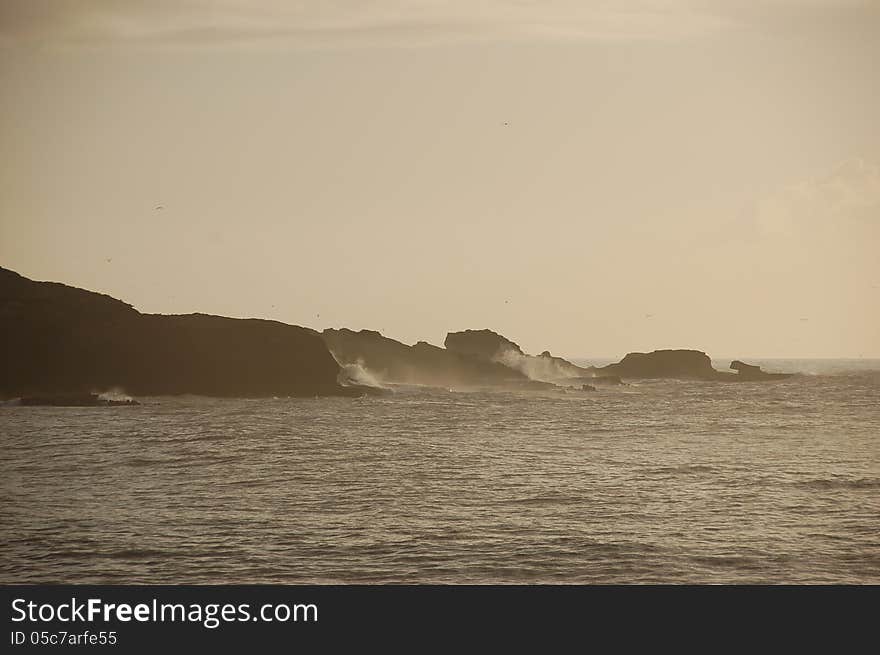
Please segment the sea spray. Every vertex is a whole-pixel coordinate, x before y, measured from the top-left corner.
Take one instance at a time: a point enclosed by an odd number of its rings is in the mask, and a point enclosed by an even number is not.
[[[97,394],[100,400],[118,402],[129,402],[133,400],[132,396],[128,395],[123,389],[116,387],[102,392],[96,391],[92,392]]]
[[[548,357],[536,357],[526,355],[513,348],[500,348],[491,360],[505,365],[524,374],[532,380],[550,382],[573,376],[571,372],[565,369],[556,361]]]
[[[386,388],[375,373],[370,371],[364,364],[363,359],[359,359],[353,363],[340,364],[340,372],[337,378],[339,383],[344,386],[355,385],[366,386],[380,388]]]

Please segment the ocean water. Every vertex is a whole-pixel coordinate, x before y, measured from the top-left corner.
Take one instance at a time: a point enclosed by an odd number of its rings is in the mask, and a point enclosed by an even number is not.
[[[403,388],[381,398],[225,400],[191,397],[142,399],[143,406],[103,408],[0,407],[0,583],[623,583],[880,583],[880,361],[769,361],[766,368],[809,372],[783,382],[740,384],[650,381],[588,393],[495,393]]]

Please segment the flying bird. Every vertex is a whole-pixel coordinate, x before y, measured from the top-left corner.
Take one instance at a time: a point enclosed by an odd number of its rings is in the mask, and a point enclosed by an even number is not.
[[[160,205],[158,205],[153,209],[157,211],[165,209],[164,208],[164,206]]]

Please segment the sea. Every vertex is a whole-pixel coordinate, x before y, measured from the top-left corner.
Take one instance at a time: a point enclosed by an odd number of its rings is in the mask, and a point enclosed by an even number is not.
[[[801,372],[785,381],[740,383],[646,380],[589,392],[494,392],[397,386],[384,396],[355,399],[216,399],[192,396],[139,398],[141,405],[97,408],[0,406],[0,583],[458,583],[579,584],[634,583],[880,583],[880,360],[764,360],[764,369]]]

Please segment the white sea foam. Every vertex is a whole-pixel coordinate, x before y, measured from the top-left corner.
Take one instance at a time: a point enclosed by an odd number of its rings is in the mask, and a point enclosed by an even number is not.
[[[133,400],[132,396],[128,395],[122,388],[115,387],[102,392],[96,392],[101,400],[119,402],[125,402]]]
[[[340,364],[341,369],[338,377],[339,383],[346,386],[353,384],[372,387],[382,388],[386,388],[386,386],[375,373],[369,370],[364,364],[363,359],[358,359],[355,363]]]
[[[534,381],[551,382],[565,378],[572,377],[572,373],[557,362],[549,358],[524,355],[513,348],[499,350],[492,360],[521,372]]]

